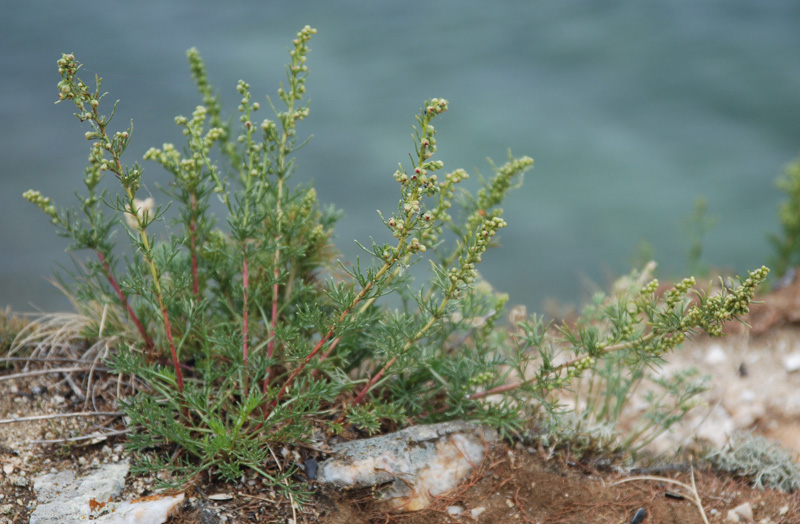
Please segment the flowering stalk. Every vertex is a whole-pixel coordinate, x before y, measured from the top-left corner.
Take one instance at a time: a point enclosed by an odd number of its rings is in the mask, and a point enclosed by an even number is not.
[[[98,109],[101,97],[99,77],[95,92],[91,93],[86,85],[74,76],[81,67],[72,54],[66,54],[58,61],[59,71],[63,79],[59,84],[59,101],[72,100],[80,112],[76,114],[81,121],[89,121],[94,130],[86,133],[87,140],[97,140],[92,147],[92,157],[99,163],[101,171],[109,170],[119,179],[125,191],[127,198],[126,212],[135,217],[142,249],[142,255],[150,271],[157,301],[163,321],[176,375],[177,386],[182,395],[184,387],[182,374],[173,338],[171,326],[160,283],[159,273],[154,260],[149,238],[146,232],[147,225],[152,221],[147,212],[140,213],[135,201],[135,192],[139,187],[141,176],[141,169],[136,165],[132,168],[123,168],[120,157],[130,141],[130,131],[117,132],[112,139],[107,133],[106,127],[113,116],[107,118],[99,114]],[[112,162],[108,162],[103,156],[106,151],[110,153]]]
[[[757,287],[766,279],[770,269],[763,266],[748,273],[748,278],[738,286],[730,290],[723,286],[720,294],[709,297],[698,294],[700,298],[699,304],[689,306],[685,311],[680,306],[686,302],[686,296],[693,288],[695,281],[692,277],[683,280],[665,294],[663,308],[660,312],[654,294],[658,287],[658,281],[654,280],[642,288],[639,295],[631,306],[634,315],[642,314],[649,319],[649,332],[635,336],[633,326],[622,330],[622,334],[612,335],[605,341],[592,346],[581,342],[569,329],[564,328],[566,341],[572,343],[574,351],[581,347],[589,353],[568,360],[556,366],[545,365],[534,379],[506,384],[468,395],[468,399],[473,400],[510,391],[535,383],[542,385],[548,390],[565,387],[572,380],[581,376],[583,372],[596,366],[598,358],[627,349],[634,349],[650,357],[658,357],[674,349],[699,329],[711,336],[723,336],[722,326],[728,321],[738,319],[749,312],[749,305],[752,301]]]
[[[473,232],[466,240],[467,247],[461,257],[459,266],[451,268],[448,274],[449,285],[444,294],[439,306],[431,315],[427,323],[408,340],[399,353],[391,358],[367,383],[352,401],[352,406],[357,406],[364,400],[368,392],[397,360],[400,355],[404,354],[414,346],[445,314],[448,302],[457,297],[463,287],[471,285],[477,276],[475,265],[481,258],[499,229],[508,225],[501,217],[495,217],[489,220],[485,220],[478,231]],[[346,410],[343,410],[337,422],[341,422],[346,414]]]

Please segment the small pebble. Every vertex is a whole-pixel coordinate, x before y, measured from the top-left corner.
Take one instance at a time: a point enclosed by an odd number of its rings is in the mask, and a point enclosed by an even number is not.
[[[486,511],[486,508],[481,506],[482,507],[477,507],[472,509],[471,512],[471,517],[476,518]]]
[[[639,508],[634,515],[631,521],[630,520],[631,524],[639,524],[644,521],[644,520],[647,516],[647,512],[645,508]]]
[[[309,480],[313,480],[316,479],[318,466],[318,462],[312,458],[310,458],[305,461],[304,466],[306,474]]]
[[[453,505],[455,506],[448,506],[446,509],[448,513],[449,514],[453,516],[459,515],[464,512],[464,508],[461,506],[457,506]]]

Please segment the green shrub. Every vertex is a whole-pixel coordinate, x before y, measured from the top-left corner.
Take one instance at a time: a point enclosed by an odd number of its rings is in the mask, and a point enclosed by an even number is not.
[[[602,305],[603,329],[590,320],[562,330],[560,337],[546,336],[547,326],[538,316],[521,322],[512,332],[499,325],[507,298],[482,282],[476,268],[504,223],[500,203],[534,161],[527,157],[508,157],[474,195],[460,188],[468,174],[460,168],[446,173],[438,159],[434,120],[449,109],[447,100],[432,98],[418,113],[411,164],[393,172],[400,195],[397,209],[380,216],[379,226],[387,229],[394,241],[362,245],[367,261],[338,262],[330,239],[339,212],[319,204],[314,188],[290,183],[296,151],[304,144],[296,128],[310,113],[305,98],[308,42],[315,31],[307,26],[297,34],[277,101],[267,98],[271,118],[257,120],[261,104],[252,100],[247,82],[239,81],[239,119],[226,120],[197,50],[188,51],[189,66],[204,103],[189,116],[174,119],[187,139],[183,146],[165,144],[144,154],[173,175],[164,202],[141,198],[143,167],[122,161],[134,130],[110,131],[111,117],[100,112],[100,78],[91,87],[77,76],[81,66],[70,53],[59,59],[59,101],[73,101],[91,146],[77,210],[61,210],[36,190],[25,193],[72,242],[72,248],[94,253],[69,285],[79,307],[104,325],[104,332],[124,340],[108,360],[114,372],[138,377],[139,391],[121,404],[136,429],[128,444],[140,459],[139,468],[172,471],[177,483],[203,470],[235,480],[248,468],[270,478],[276,487],[288,486],[292,471],[276,467],[274,445],[312,441],[320,431],[336,433],[352,425],[370,434],[410,423],[467,418],[490,424],[509,436],[554,404],[551,395],[605,358],[620,355],[625,366],[653,364],[697,329],[719,336],[723,323],[744,313],[767,268],[756,270],[737,287],[709,297],[701,292],[690,302],[694,281],[688,278],[659,297],[656,282],[643,283],[632,293]],[[428,282],[415,286],[407,267],[421,262],[430,268]],[[127,237],[132,249],[122,271],[116,238]],[[211,211],[211,198],[220,199],[228,215],[222,222]],[[108,172],[116,178],[118,190],[100,189]],[[391,308],[380,299],[391,293],[400,297]],[[172,226],[156,234],[153,225],[169,220]]]
[[[789,269],[800,265],[800,158],[786,167],[784,175],[777,180],[777,187],[788,197],[781,204],[779,208],[779,219],[782,229],[782,235],[774,235],[770,239],[776,252],[772,263],[777,277],[783,277]]]

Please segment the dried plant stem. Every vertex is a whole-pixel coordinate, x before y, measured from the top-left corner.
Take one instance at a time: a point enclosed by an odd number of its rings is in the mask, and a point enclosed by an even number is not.
[[[30,371],[9,375],[0,376],[0,381],[22,378],[26,378],[31,376],[40,375],[59,373],[86,372],[84,371],[108,371],[108,368],[100,368],[93,366],[88,367],[72,367],[56,368],[37,370]]]
[[[694,473],[693,468],[691,471],[691,485],[672,479],[666,477],[648,476],[640,476],[632,477],[620,480],[613,483],[609,486],[615,486],[623,483],[640,480],[648,480],[674,484],[679,486],[685,489],[692,494],[692,501],[696,506],[705,524],[710,524],[703,508],[702,501],[696,488]]]
[[[137,429],[135,428],[128,428],[121,430],[115,430],[104,433],[93,433],[88,435],[59,439],[37,440],[30,441],[31,444],[52,444],[72,442],[76,442],[101,438],[104,439],[108,437],[126,434]]]
[[[101,263],[106,277],[111,285],[114,289],[122,305],[127,311],[129,316],[142,337],[148,350],[152,349],[154,346],[153,340],[146,331],[144,327],[128,302],[127,298],[121,289],[113,275],[103,253],[99,250],[96,251],[97,256]]]
[[[0,424],[4,424],[42,420],[65,418],[83,417],[106,416],[122,416],[125,414],[121,412],[78,412],[76,413],[69,413],[46,415],[35,416],[7,419],[0,419]]]

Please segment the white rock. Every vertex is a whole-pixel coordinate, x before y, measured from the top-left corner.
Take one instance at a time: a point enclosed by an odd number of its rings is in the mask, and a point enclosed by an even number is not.
[[[800,370],[800,352],[795,352],[790,354],[783,358],[784,367],[788,373],[794,372]]]
[[[118,505],[113,512],[97,518],[94,522],[102,522],[110,524],[162,524],[175,512],[184,499],[184,493],[172,496],[154,496],[129,502],[124,502]]]
[[[449,515],[453,515],[454,516],[459,515],[466,509],[461,506],[457,506],[453,505],[455,506],[448,506],[446,509]]]
[[[471,517],[476,518],[486,511],[486,508],[482,506],[474,508],[471,511]]]
[[[754,520],[752,508],[749,502],[745,502],[729,511],[727,515],[727,520],[733,522],[739,522],[752,523]]]

